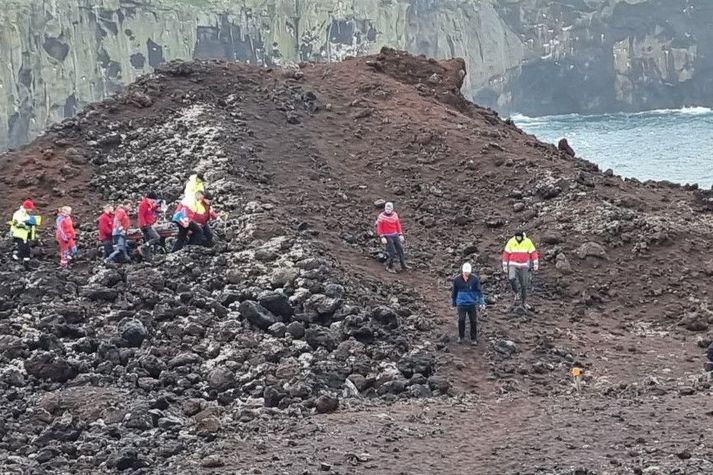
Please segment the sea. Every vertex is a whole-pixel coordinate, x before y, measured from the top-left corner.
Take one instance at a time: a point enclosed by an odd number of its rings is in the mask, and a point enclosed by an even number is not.
[[[711,188],[713,184],[713,109],[702,107],[690,107],[676,110],[655,110],[637,113],[620,113],[600,115],[580,115],[576,114],[555,116],[531,117],[516,114],[510,117],[517,126],[541,140],[555,144],[562,138],[566,138],[578,156],[595,163],[603,170],[612,168],[617,175],[642,180],[663,180],[683,184],[697,184],[703,188]]]

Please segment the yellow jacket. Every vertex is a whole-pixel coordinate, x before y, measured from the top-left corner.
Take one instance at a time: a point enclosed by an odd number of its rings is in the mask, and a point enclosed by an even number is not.
[[[31,216],[24,208],[20,207],[13,215],[12,220],[10,224],[12,237],[15,238],[21,239],[26,242],[29,238],[31,231],[31,227],[25,223],[30,220]]]
[[[525,235],[524,239],[520,242],[514,237],[509,240],[502,255],[502,262],[503,270],[507,271],[509,267],[524,268],[529,268],[531,265],[534,270],[538,270],[539,266],[539,254],[531,240]]]
[[[205,191],[203,181],[199,179],[197,175],[193,173],[189,178],[185,186],[184,193],[184,197],[182,203],[189,208],[193,208],[194,204],[196,200],[196,193],[200,191],[203,192]]]

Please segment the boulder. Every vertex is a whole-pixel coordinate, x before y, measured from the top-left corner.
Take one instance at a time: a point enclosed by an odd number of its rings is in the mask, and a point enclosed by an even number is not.
[[[398,328],[398,315],[394,310],[389,307],[385,306],[378,306],[371,312],[371,317],[378,322],[390,328]]]
[[[65,359],[48,352],[44,352],[35,355],[24,361],[24,368],[27,373],[39,379],[45,379],[61,383],[63,383],[77,376],[78,370],[76,366]]]
[[[134,319],[130,319],[122,322],[119,326],[119,331],[121,336],[127,343],[131,347],[140,347],[147,335],[147,330],[141,321]]]
[[[305,335],[305,339],[310,346],[315,350],[322,346],[329,351],[334,350],[338,345],[340,341],[336,333],[329,329],[324,327],[314,325],[307,328]]]
[[[515,343],[509,340],[498,340],[494,346],[495,350],[499,353],[506,356],[510,356],[519,351]]]
[[[450,383],[447,378],[440,376],[435,375],[428,378],[428,382],[429,386],[432,390],[438,390],[442,394],[447,394],[450,387]]]
[[[331,413],[337,410],[339,406],[339,400],[336,396],[326,395],[326,394],[318,397],[315,402],[315,408],[317,412],[323,414],[327,413]]]
[[[331,317],[334,313],[343,303],[341,298],[337,298],[329,297],[323,294],[315,294],[308,298],[304,305],[305,312],[313,312],[322,317]]]
[[[268,332],[272,335],[278,338],[280,338],[284,337],[286,333],[287,327],[284,323],[280,322],[277,322],[272,325],[268,328]]]
[[[606,251],[604,247],[598,243],[592,242],[586,242],[579,247],[576,252],[579,259],[585,259],[588,257],[593,257],[601,259],[606,259],[607,257]]]
[[[267,386],[263,393],[263,398],[265,407],[277,407],[282,399],[287,395],[284,392],[273,386]]]
[[[559,244],[564,241],[559,233],[552,231],[546,231],[542,236],[540,240],[542,243],[550,245],[555,245]]]
[[[289,297],[283,293],[277,292],[268,292],[259,298],[259,304],[272,313],[285,319],[289,319],[295,313],[289,302]]]
[[[272,285],[276,288],[284,287],[293,283],[299,276],[300,270],[295,268],[289,267],[281,267],[273,271],[270,280]]]
[[[258,303],[253,301],[245,301],[240,304],[239,309],[240,315],[253,325],[265,331],[266,331],[274,324],[281,320]]]
[[[682,318],[680,323],[689,331],[698,332],[707,331],[709,327],[707,320],[701,315],[695,312],[692,312],[687,314]]]
[[[569,275],[573,272],[572,268],[569,262],[564,253],[559,253],[556,258],[555,268],[561,273],[565,275]]]
[[[305,336],[305,327],[303,323],[295,321],[290,323],[286,328],[286,332],[293,336],[295,338],[300,339]]]
[[[208,385],[212,388],[217,390],[221,392],[226,390],[234,386],[235,382],[235,373],[226,368],[220,367],[222,368],[217,368],[211,371],[208,376]]]
[[[435,359],[432,354],[423,352],[405,356],[398,361],[397,368],[406,378],[410,378],[415,374],[420,374],[427,377],[433,374]]]
[[[11,335],[0,335],[0,355],[2,355],[9,359],[13,359],[18,357],[27,351],[28,349],[21,338]]]
[[[428,398],[433,396],[432,392],[428,385],[418,384],[409,386],[408,391],[410,396],[416,398]]]

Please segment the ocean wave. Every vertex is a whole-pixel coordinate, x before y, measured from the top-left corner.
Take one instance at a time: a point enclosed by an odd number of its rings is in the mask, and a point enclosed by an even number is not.
[[[696,106],[689,106],[678,109],[659,109],[644,111],[636,113],[628,114],[634,116],[657,115],[670,115],[674,114],[694,116],[705,115],[713,113],[713,109],[708,107]]]
[[[713,109],[708,107],[698,106],[688,106],[678,109],[655,109],[632,113],[623,112],[613,113],[584,115],[575,113],[558,115],[540,116],[533,117],[518,113],[510,114],[510,119],[516,123],[522,123],[531,125],[563,120],[578,119],[585,119],[594,120],[602,118],[633,117],[671,115],[698,116],[713,114]]]
[[[509,116],[510,119],[517,124],[518,123],[536,124],[541,123],[546,123],[552,121],[574,119],[580,118],[585,116],[575,113],[560,115],[540,116],[532,117],[524,115],[525,114],[516,113]]]

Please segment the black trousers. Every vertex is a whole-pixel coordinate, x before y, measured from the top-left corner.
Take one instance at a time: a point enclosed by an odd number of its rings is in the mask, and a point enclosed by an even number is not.
[[[204,241],[204,245],[210,248],[213,244],[214,235],[208,223],[206,223],[206,224],[202,226],[202,230]]]
[[[110,240],[106,240],[102,241],[103,252],[104,254],[104,259],[108,258],[113,252],[114,251],[113,244],[113,239],[108,239]]]
[[[457,306],[458,318],[458,329],[460,339],[465,337],[466,315],[468,317],[470,325],[470,337],[473,342],[477,339],[477,308],[474,304],[469,306]]]
[[[189,226],[185,227],[178,225],[178,233],[172,251],[175,252],[182,249],[186,244],[199,245],[203,242],[203,233],[201,228],[196,222],[190,222]],[[191,235],[190,240],[188,239],[189,231]]]
[[[398,235],[395,236],[385,236],[387,241],[386,246],[387,256],[388,254],[387,266],[392,268],[394,261],[397,256],[402,267],[405,266],[405,259],[404,250]]]
[[[16,254],[19,259],[29,259],[31,256],[31,248],[28,242],[20,238],[12,238],[16,246]]]

